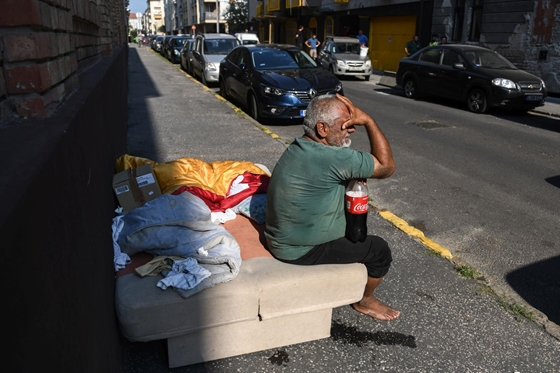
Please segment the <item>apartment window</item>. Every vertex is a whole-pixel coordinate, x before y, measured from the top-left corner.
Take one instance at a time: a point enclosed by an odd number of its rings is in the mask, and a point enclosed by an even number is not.
[[[454,14],[453,29],[453,33],[452,40],[457,41],[462,41],[462,33],[464,21],[465,11],[465,0],[456,0],[455,3]]]
[[[474,0],[472,11],[471,23],[470,27],[469,38],[470,41],[480,41],[480,33],[482,22],[483,4],[483,0]]]

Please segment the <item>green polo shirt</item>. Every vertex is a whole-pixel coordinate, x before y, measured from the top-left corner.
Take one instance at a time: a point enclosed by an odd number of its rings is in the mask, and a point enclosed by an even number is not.
[[[296,138],[283,154],[274,168],[267,192],[266,228],[265,233],[269,249],[276,258],[287,260],[295,260],[309,252],[314,246],[343,237],[345,233],[344,195],[347,179],[368,178],[373,174],[374,168],[373,156],[369,153],[342,147],[329,146],[302,138]]]

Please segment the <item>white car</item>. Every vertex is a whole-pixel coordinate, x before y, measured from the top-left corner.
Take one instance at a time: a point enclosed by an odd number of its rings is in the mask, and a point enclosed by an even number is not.
[[[366,81],[370,81],[370,76],[372,72],[372,64],[370,59],[367,55],[363,53],[360,43],[357,38],[338,36],[329,36],[322,45],[318,57],[319,62],[332,73],[337,76],[363,76]]]
[[[261,43],[260,42],[257,35],[252,33],[234,33],[235,37],[239,40],[242,45],[257,44]]]

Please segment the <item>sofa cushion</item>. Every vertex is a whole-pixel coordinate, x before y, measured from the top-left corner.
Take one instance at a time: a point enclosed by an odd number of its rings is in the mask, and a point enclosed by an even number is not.
[[[184,298],[172,289],[163,290],[155,286],[162,276],[146,277],[142,278],[135,274],[129,274],[118,278],[116,284],[115,302],[117,315],[119,321],[122,334],[131,341],[146,341],[164,339],[181,335],[204,328],[249,320],[258,319],[258,299],[259,293],[258,280],[249,272],[245,270],[242,264],[239,275],[231,281],[207,289],[188,298]]]
[[[259,257],[248,260],[243,263],[242,268],[251,274],[259,287],[259,314],[262,320],[289,315],[337,307],[354,303],[362,298],[367,278],[367,270],[363,264],[342,264],[303,266],[284,263],[272,258]]]

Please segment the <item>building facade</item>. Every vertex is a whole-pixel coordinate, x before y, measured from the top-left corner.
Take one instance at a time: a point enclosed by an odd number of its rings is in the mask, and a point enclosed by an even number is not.
[[[133,13],[129,14],[129,30],[142,30],[142,20],[143,14],[139,12],[137,13]]]
[[[166,33],[167,30],[161,31],[162,26],[166,27],[165,24],[165,4],[163,0],[147,0],[147,6],[145,14],[145,18],[146,22],[144,27],[147,34],[151,34]]]
[[[250,12],[258,30],[259,38],[266,42],[293,44],[298,25],[303,25],[307,38],[314,32],[321,41],[328,35],[340,35],[355,36],[361,29],[368,37],[369,54],[375,70],[396,71],[401,58],[405,57],[404,46],[414,35],[418,35],[423,46],[427,46],[432,34],[447,38],[449,43],[459,43],[483,46],[497,51],[509,59],[517,66],[542,78],[551,92],[560,93],[560,28],[560,0],[326,0],[250,0],[250,5],[255,10]]]

